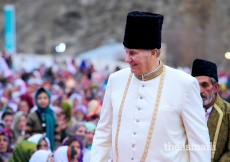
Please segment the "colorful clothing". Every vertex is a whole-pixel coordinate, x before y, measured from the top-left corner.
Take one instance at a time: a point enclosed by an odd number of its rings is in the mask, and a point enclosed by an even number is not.
[[[72,159],[73,159],[76,154],[76,150],[75,152],[74,148],[71,148],[67,146],[62,146],[60,147],[56,150],[56,151],[54,155],[55,162],[70,162],[71,160]]]
[[[50,102],[50,94],[47,90],[43,88],[39,88],[35,94],[36,104],[38,108],[34,113],[32,113],[28,116],[26,129],[26,133],[25,137],[26,139],[30,137],[32,135],[40,133],[42,134],[46,133],[46,137],[50,140],[51,148],[51,150],[54,150],[60,143],[60,131],[58,127],[58,125],[55,118],[54,113],[50,107],[48,105],[46,108],[42,108],[38,105],[37,100],[38,94],[42,91],[44,91],[48,96]]]
[[[48,161],[51,157],[51,152],[49,151],[43,150],[39,150],[35,152],[30,159],[30,161],[28,162],[48,162]]]
[[[23,141],[16,146],[10,159],[9,162],[28,162],[31,156],[35,151],[36,149],[36,145],[34,143],[27,141]]]
[[[72,114],[72,108],[70,103],[66,101],[62,102],[61,106],[60,106],[66,116],[67,120],[68,118],[67,125],[73,124],[71,123],[74,121],[71,120]]]
[[[5,129],[0,130],[0,135],[3,135],[7,137],[8,144],[8,148],[7,148],[6,152],[0,152],[0,156],[3,160],[4,161],[8,161],[11,155],[11,145],[10,134],[8,133],[10,133],[7,129],[3,128]]]
[[[18,129],[17,125],[19,121],[22,116],[26,116],[26,114],[24,112],[20,111],[16,113],[15,112],[12,125],[11,130],[12,128],[14,135],[15,143],[14,143],[15,145],[22,141],[23,139],[22,131]]]
[[[82,141],[75,136],[71,136],[73,137],[68,137],[66,141],[61,145],[64,146],[70,146],[70,145],[73,141],[77,141],[79,143],[81,151],[81,153],[78,157],[78,162],[83,162],[83,146]]]

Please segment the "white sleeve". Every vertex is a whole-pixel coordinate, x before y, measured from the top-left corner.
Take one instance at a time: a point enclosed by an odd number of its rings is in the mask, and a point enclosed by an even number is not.
[[[211,154],[210,141],[208,129],[206,120],[205,119],[205,113],[203,107],[202,100],[200,96],[200,88],[198,83],[196,79],[194,77],[194,79],[187,88],[183,99],[182,116],[183,123],[185,128],[188,141],[188,145],[190,157],[190,161],[193,162],[198,162],[196,161],[205,162],[210,162],[211,160]]]
[[[98,123],[95,135],[93,140],[93,144],[91,154],[91,162],[106,162],[108,161],[109,155],[112,145],[112,112],[113,112],[112,108],[110,91],[111,81],[111,77],[110,75],[106,89],[102,107],[100,117],[100,119]]]

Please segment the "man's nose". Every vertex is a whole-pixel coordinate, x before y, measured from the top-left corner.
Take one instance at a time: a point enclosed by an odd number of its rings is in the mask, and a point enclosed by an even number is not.
[[[125,57],[125,62],[128,63],[130,63],[131,59],[131,58],[127,53]]]
[[[204,94],[204,90],[200,85],[200,93]]]

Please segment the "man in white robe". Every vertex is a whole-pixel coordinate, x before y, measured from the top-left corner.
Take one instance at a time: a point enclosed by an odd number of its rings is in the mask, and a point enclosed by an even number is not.
[[[209,162],[211,158],[210,141],[201,99],[199,92],[199,86],[197,80],[186,73],[176,70],[164,65],[159,59],[161,44],[161,32],[163,21],[163,15],[135,11],[128,14],[123,45],[124,44],[126,52],[125,62],[129,63],[130,67],[119,71],[110,75],[105,95],[101,112],[100,120],[97,127],[93,142],[91,158],[91,162],[107,162],[110,151],[112,152],[113,162],[189,162]]]

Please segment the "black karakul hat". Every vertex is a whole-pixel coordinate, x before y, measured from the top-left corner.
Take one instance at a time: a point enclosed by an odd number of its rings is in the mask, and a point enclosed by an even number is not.
[[[199,76],[206,76],[213,77],[218,83],[217,67],[215,63],[205,60],[199,59],[195,59],[197,60],[194,60],[192,68],[192,74],[190,74],[194,77]]]
[[[128,13],[126,22],[126,26],[125,30],[124,39],[123,43],[126,48],[135,49],[153,49],[155,48],[160,49],[161,47],[161,33],[163,21],[164,18],[163,15],[152,13],[135,11],[133,12]]]

